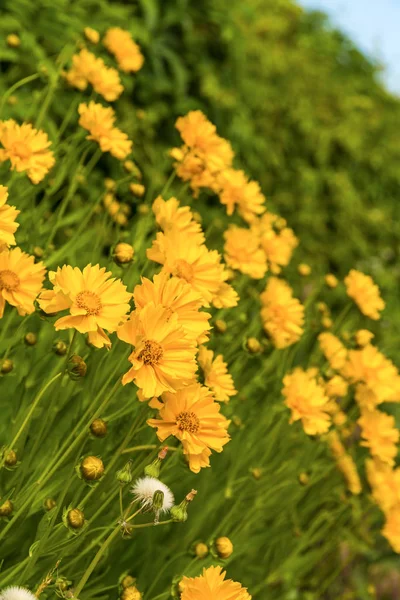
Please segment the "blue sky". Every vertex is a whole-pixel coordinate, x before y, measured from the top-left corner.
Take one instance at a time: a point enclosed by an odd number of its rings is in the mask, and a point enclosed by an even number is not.
[[[303,7],[320,10],[329,14],[334,25],[349,35],[359,48],[385,65],[386,69],[383,78],[388,88],[400,96],[400,0],[298,0]]]

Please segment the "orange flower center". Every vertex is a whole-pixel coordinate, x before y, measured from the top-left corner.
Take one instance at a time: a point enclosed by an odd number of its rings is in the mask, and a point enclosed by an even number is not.
[[[5,289],[9,291],[15,290],[19,287],[20,283],[20,279],[13,271],[9,270],[0,270],[0,289]]]
[[[16,156],[20,158],[21,160],[25,160],[29,158],[31,155],[31,151],[27,143],[23,141],[16,141],[12,146],[12,153]]]
[[[178,259],[175,263],[173,274],[174,275],[185,280],[190,283],[193,279],[194,274],[194,270],[192,266],[188,262],[183,259]]]
[[[176,418],[176,422],[180,431],[187,431],[190,433],[195,433],[199,430],[200,426],[200,421],[196,414],[193,412],[182,411]]]
[[[163,349],[161,345],[157,342],[152,340],[144,340],[144,348],[139,352],[138,359],[143,361],[144,364],[149,365],[153,365],[158,363],[162,359],[163,355]]]
[[[79,293],[76,297],[76,303],[79,308],[86,310],[86,315],[98,315],[102,308],[102,304],[100,299],[98,295],[91,291],[86,290]]]

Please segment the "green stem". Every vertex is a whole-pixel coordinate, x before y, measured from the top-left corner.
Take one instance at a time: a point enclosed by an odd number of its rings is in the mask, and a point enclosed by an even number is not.
[[[148,445],[140,445],[133,447],[125,449],[122,453],[123,454],[138,451],[147,450],[151,450],[159,448],[167,448],[169,452],[170,451],[179,451],[179,448],[174,447],[170,446],[163,446],[159,444],[152,444]]]
[[[0,104],[0,116],[6,102],[13,92],[27,83],[39,78],[41,74],[37,73],[36,73],[34,74],[26,77],[22,79],[9,88],[4,94],[2,100]]]

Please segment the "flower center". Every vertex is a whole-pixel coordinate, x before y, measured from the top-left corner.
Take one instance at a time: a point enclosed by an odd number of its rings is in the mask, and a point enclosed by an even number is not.
[[[13,154],[20,158],[22,160],[28,159],[31,155],[31,151],[28,145],[23,141],[18,141],[13,144],[12,149]]]
[[[179,413],[176,418],[176,422],[178,427],[181,431],[187,431],[190,433],[195,433],[199,430],[200,426],[200,421],[196,414],[193,412],[182,411],[184,412]]]
[[[76,303],[79,308],[83,308],[86,312],[87,315],[98,315],[102,308],[102,304],[100,299],[98,295],[91,291],[86,291],[79,292],[76,298]]]
[[[163,355],[163,349],[159,343],[155,341],[151,340],[145,340],[143,349],[139,352],[138,359],[143,361],[144,364],[149,365],[153,365],[158,363],[162,359]]]
[[[18,276],[13,272],[9,270],[0,270],[0,289],[5,289],[9,291],[16,290],[20,284],[20,280]]]
[[[193,267],[188,262],[183,259],[178,259],[175,263],[174,267],[173,274],[174,275],[185,280],[190,283],[193,279],[194,271]]]

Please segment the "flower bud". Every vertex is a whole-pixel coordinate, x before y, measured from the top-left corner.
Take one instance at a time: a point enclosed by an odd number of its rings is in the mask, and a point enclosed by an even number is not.
[[[255,354],[262,352],[262,348],[261,344],[258,339],[254,337],[251,337],[247,339],[246,344],[247,349],[250,353]]]
[[[7,103],[11,106],[13,106],[17,104],[18,102],[18,97],[14,95],[12,95],[8,97]]]
[[[6,374],[10,373],[13,369],[14,368],[14,364],[12,360],[10,359],[4,359],[1,364],[1,372],[2,374]]]
[[[47,498],[44,502],[44,508],[48,511],[52,510],[55,506],[56,508],[56,501],[52,498]]]
[[[104,181],[105,188],[108,190],[115,190],[116,186],[116,182],[112,179],[110,178],[106,178]]]
[[[122,469],[117,471],[116,476],[117,480],[122,484],[128,484],[132,482],[131,464],[130,460]]]
[[[85,377],[87,370],[87,366],[84,360],[80,356],[76,355],[72,355],[68,361],[67,370],[70,377],[73,381],[77,381],[81,378]]]
[[[129,187],[130,190],[133,195],[140,198],[144,196],[145,191],[145,187],[143,184],[135,183],[131,183]]]
[[[58,341],[56,341],[53,345],[53,351],[59,356],[63,356],[65,355],[67,351],[67,347],[66,343],[60,340]]]
[[[201,224],[202,222],[202,218],[201,214],[196,211],[193,211],[192,216],[193,220],[198,223]]]
[[[309,475],[305,472],[303,472],[299,474],[298,478],[300,483],[305,486],[306,485],[309,483]]]
[[[34,254],[36,258],[42,258],[44,254],[44,252],[42,248],[38,246],[35,246],[33,249],[33,254]]]
[[[302,276],[309,276],[311,273],[311,268],[308,264],[302,263],[298,265],[298,273]]]
[[[119,213],[115,215],[114,220],[117,224],[121,226],[125,226],[128,222],[128,221],[125,215],[121,213]]]
[[[8,467],[12,467],[16,465],[18,460],[16,452],[13,450],[5,450],[4,455],[4,464]]]
[[[34,346],[37,342],[37,338],[36,334],[32,332],[29,332],[25,335],[24,340],[27,346]]]
[[[261,478],[262,474],[262,469],[260,468],[253,468],[251,471],[252,476],[253,474],[254,479],[259,480]]]
[[[98,481],[103,477],[104,473],[104,466],[103,461],[99,458],[95,456],[89,456],[84,458],[80,465],[80,472],[83,478],[87,481]]]
[[[84,526],[85,522],[85,517],[83,512],[79,509],[72,509],[68,511],[67,516],[67,523],[71,528],[76,530],[80,529]]]
[[[195,555],[199,558],[204,558],[208,555],[209,551],[208,545],[202,542],[200,542],[195,545],[194,550]]]
[[[113,257],[116,263],[121,265],[122,264],[126,264],[130,263],[133,259],[134,255],[134,248],[130,244],[121,242],[116,245],[114,249]]]
[[[319,312],[329,314],[329,309],[326,303],[324,302],[318,302],[316,306],[317,306],[317,309]]]
[[[122,577],[120,580],[120,585],[123,587],[121,588],[126,588],[135,584],[136,580],[136,578],[132,577],[132,576],[128,574],[123,576]]]
[[[142,600],[142,595],[140,591],[135,587],[137,586],[127,586],[123,591],[120,597],[121,599],[122,600]]]
[[[7,517],[11,515],[13,511],[14,507],[12,502],[10,500],[6,500],[5,502],[0,505],[0,517]]]
[[[138,206],[138,210],[139,214],[143,216],[148,214],[149,212],[149,207],[147,204],[143,203]]]
[[[220,558],[225,559],[229,558],[233,552],[233,545],[231,541],[228,537],[219,537],[215,542],[215,548],[217,553]]]
[[[90,427],[90,431],[93,436],[97,438],[103,438],[106,436],[107,432],[107,426],[106,422],[102,419],[101,418],[97,418],[91,423]]]
[[[188,503],[192,501],[197,493],[197,491],[192,489],[186,496],[182,502],[178,505],[174,506],[170,509],[170,514],[174,522],[184,522],[188,519],[187,510]]]
[[[164,447],[159,451],[157,458],[144,468],[144,472],[146,476],[157,478],[159,477],[161,464],[162,460],[164,460],[168,452],[168,448]]]
[[[84,30],[84,34],[87,40],[93,44],[97,44],[100,40],[100,36],[99,32],[94,29],[90,27],[85,27]]]
[[[227,328],[227,326],[226,322],[221,319],[217,319],[214,324],[215,329],[217,332],[222,334],[226,332]]]
[[[19,36],[13,33],[12,33],[8,35],[7,34],[6,40],[9,47],[16,47],[20,46],[20,40]]]
[[[123,164],[124,169],[129,173],[133,172],[135,169],[135,165],[133,161],[131,160],[126,160]]]
[[[332,327],[333,323],[332,319],[329,317],[326,316],[322,318],[321,322],[323,326],[325,329],[329,329]]]
[[[374,337],[373,333],[365,329],[360,329],[362,330],[358,330],[355,334],[355,340],[357,345],[361,347],[363,347],[369,344]]]
[[[331,274],[327,274],[324,279],[327,286],[331,288],[336,288],[339,282],[335,275]]]

